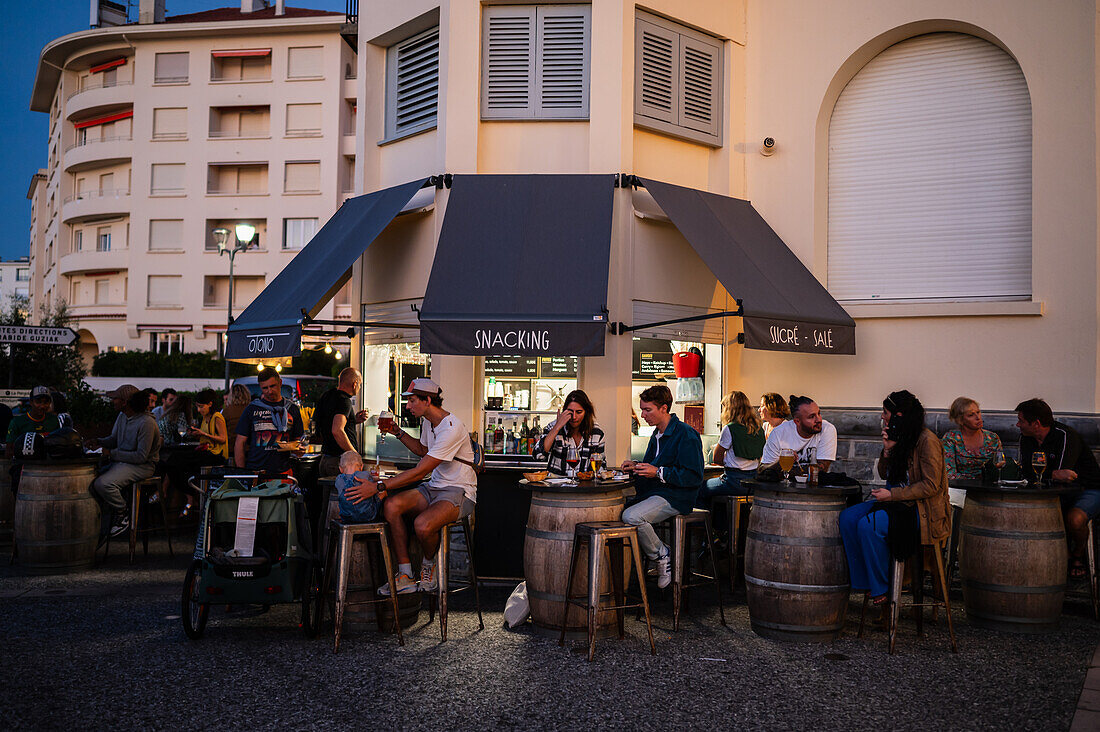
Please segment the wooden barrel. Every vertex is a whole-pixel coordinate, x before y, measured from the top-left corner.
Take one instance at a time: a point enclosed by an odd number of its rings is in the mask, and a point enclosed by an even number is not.
[[[781,641],[832,642],[842,630],[849,596],[849,574],[838,522],[839,513],[846,507],[846,498],[841,494],[816,491],[800,492],[794,489],[768,489],[765,484],[756,484],[748,526],[745,554],[745,579],[751,627],[758,635]]]
[[[23,466],[15,505],[14,534],[21,564],[33,574],[47,574],[75,571],[92,567],[100,530],[100,508],[90,492],[90,486],[95,476],[94,464],[90,462],[77,463],[29,463]]]
[[[536,633],[557,638],[560,632],[575,526],[583,522],[620,520],[625,502],[620,489],[604,493],[578,493],[534,492],[525,533],[524,568],[531,615]],[[566,624],[566,637],[576,639],[587,638],[587,613],[575,605],[569,608]],[[587,591],[587,549],[583,549],[578,558],[572,590],[573,595],[585,595]],[[603,611],[597,614],[597,634],[606,635],[615,630],[615,611]],[[610,576],[608,572],[600,588],[602,596],[611,593]],[[624,552],[624,577],[629,577],[630,558],[628,552]]]
[[[967,616],[970,622],[981,627],[1024,633],[1048,632],[1057,628],[1063,605],[1068,554],[1059,496],[1036,493],[1025,495],[1010,495],[1005,493],[968,491],[962,515],[959,561]]]
[[[12,541],[13,531],[15,500],[11,488],[11,482],[10,473],[11,461],[7,459],[0,459],[0,544],[8,544]]]

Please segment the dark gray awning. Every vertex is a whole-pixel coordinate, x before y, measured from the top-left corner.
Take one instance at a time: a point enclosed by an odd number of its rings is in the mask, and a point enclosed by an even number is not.
[[[645,179],[638,179],[731,295],[742,303],[746,347],[754,349],[854,355],[855,351],[855,323],[748,201]]]
[[[468,355],[603,355],[607,321],[606,307],[614,183],[614,175],[455,175],[453,181],[434,261],[421,310],[421,351],[433,354]]]
[[[356,260],[428,180],[424,178],[347,200],[310,241],[229,327],[226,354],[229,359],[248,360],[294,356],[301,354],[302,309],[313,318],[345,283]]]

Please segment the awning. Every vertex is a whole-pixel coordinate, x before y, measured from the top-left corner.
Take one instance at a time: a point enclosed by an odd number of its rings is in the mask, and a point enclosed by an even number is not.
[[[614,183],[614,175],[455,175],[420,316],[422,353],[459,355],[602,356],[607,325],[606,307]]]
[[[741,302],[746,347],[764,350],[855,355],[855,323],[748,201],[645,179],[638,179],[730,294]]]
[[[74,124],[74,129],[82,129],[105,124],[123,119],[132,118],[133,114],[132,109],[127,111],[113,114],[80,122]]]
[[[212,57],[217,58],[259,57],[264,57],[271,54],[271,48],[259,48],[255,49],[220,50],[212,51]]]
[[[424,178],[347,200],[311,240],[228,328],[227,358],[249,360],[295,356],[301,353],[303,310],[313,318],[350,277],[350,269],[370,244],[424,185],[428,179]]]
[[[89,73],[99,73],[114,68],[116,68],[127,63],[127,57],[121,57],[100,64],[92,67],[89,69]]]

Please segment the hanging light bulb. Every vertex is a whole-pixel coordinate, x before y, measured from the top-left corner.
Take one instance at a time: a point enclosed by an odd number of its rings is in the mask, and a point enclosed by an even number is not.
[[[276,372],[281,372],[282,370],[282,364],[276,364],[275,367]]]
[[[258,363],[256,368],[258,372],[262,371],[264,368],[264,367],[263,363]]]
[[[325,346],[324,351],[326,354],[330,354],[334,351],[333,350],[330,344],[326,343]]]
[[[340,360],[342,358],[342,354],[341,351],[337,350],[336,349],[334,357],[336,360]]]

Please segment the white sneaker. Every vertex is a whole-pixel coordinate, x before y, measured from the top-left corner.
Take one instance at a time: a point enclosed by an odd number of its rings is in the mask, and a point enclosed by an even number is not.
[[[438,579],[435,570],[435,564],[422,563],[419,585],[419,591],[424,592],[437,592],[439,588]]]
[[[666,548],[665,552],[656,559],[657,575],[657,587],[663,589],[668,587],[672,580],[670,561],[670,554]]]
[[[417,591],[417,583],[404,573],[400,573],[395,578],[393,583],[396,587],[397,594],[407,594]],[[378,594],[384,596],[390,596],[391,591],[390,589],[391,583],[387,583],[378,588]]]

